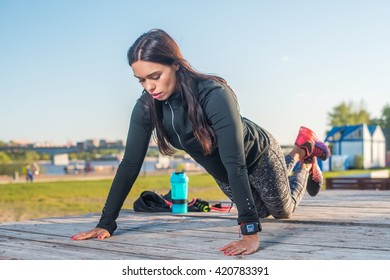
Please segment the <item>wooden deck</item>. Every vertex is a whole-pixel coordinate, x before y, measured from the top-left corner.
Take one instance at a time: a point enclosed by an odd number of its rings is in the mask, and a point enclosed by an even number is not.
[[[14,223],[0,223],[0,259],[53,260],[88,260],[97,259],[104,260],[135,259],[139,260],[148,259],[189,259],[196,260],[209,259],[222,260],[240,259],[297,260],[301,259],[310,260],[346,259],[351,260],[390,260],[390,191],[356,190],[327,190],[312,198],[306,195],[292,218],[287,220],[277,220],[273,218],[262,219],[261,250],[254,254],[247,256],[228,257],[219,252],[218,248],[238,238],[238,228],[236,224],[236,213],[191,213],[183,215],[137,213],[127,210],[122,211],[118,221],[119,227],[113,237],[103,240],[71,241],[70,236],[80,231],[88,230],[96,225],[99,214],[71,217],[48,218]]]

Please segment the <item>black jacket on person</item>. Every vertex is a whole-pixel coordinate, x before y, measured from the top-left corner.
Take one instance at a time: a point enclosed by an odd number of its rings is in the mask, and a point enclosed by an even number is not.
[[[228,86],[214,81],[209,80],[198,83],[198,100],[209,123],[215,132],[216,140],[213,146],[213,152],[209,155],[204,156],[201,144],[196,139],[193,134],[191,121],[187,117],[180,94],[174,93],[167,100],[162,101],[163,123],[171,144],[177,149],[184,150],[212,176],[216,179],[230,185],[235,203],[238,211],[238,223],[259,221],[250,188],[248,175],[256,166],[269,143],[266,133],[257,125],[240,115],[237,102],[234,94]],[[104,207],[101,218],[97,226],[106,229],[112,234],[117,226],[115,221],[123,204],[141,169],[146,154],[153,129],[149,110],[146,100],[148,92],[144,92],[135,104],[131,117],[124,156],[119,166]]]

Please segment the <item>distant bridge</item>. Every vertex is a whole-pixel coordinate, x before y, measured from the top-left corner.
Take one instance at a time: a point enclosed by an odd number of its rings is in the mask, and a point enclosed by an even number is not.
[[[37,153],[44,154],[48,154],[51,156],[58,154],[71,153],[75,153],[86,150],[82,148],[77,146],[63,147],[65,146],[53,147],[35,147],[31,145],[27,145],[29,146],[0,146],[0,151],[14,152],[21,151],[36,151]],[[285,154],[288,154],[294,146],[292,145],[281,145],[282,149]],[[122,147],[115,147],[118,149],[123,149],[124,147],[120,146]]]
[[[52,156],[57,154],[70,153],[80,152],[80,148],[76,146],[66,147],[61,146],[59,147],[43,147],[23,146],[0,146],[0,151],[14,152],[21,151],[36,151],[37,153],[44,154],[49,154]]]

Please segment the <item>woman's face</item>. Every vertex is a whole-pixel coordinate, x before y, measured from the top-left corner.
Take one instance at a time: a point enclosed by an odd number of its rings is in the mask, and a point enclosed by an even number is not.
[[[157,63],[138,60],[131,65],[134,75],[139,81],[145,90],[155,99],[162,101],[167,99],[171,96],[175,89],[176,83],[176,75],[177,67],[174,65],[165,65]]]

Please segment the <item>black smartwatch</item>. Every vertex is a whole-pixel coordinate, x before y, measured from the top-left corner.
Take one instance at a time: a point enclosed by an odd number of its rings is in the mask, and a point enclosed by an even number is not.
[[[243,235],[247,235],[256,234],[257,232],[261,232],[261,225],[257,222],[250,222],[248,223],[242,223],[240,226],[242,236]]]

